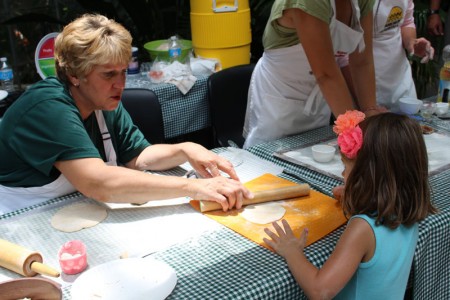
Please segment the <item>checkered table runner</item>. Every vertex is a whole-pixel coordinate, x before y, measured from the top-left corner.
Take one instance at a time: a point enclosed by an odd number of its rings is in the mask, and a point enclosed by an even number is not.
[[[135,79],[127,81],[127,88],[137,87],[150,89],[154,91],[158,97],[162,109],[165,135],[166,140],[172,138],[207,128],[211,125],[209,113],[209,105],[207,97],[207,82],[208,76],[203,75],[199,75],[193,87],[189,90],[187,94],[183,95],[175,85],[167,83],[155,84],[146,79]]]
[[[332,195],[332,188],[342,183],[341,181],[324,175],[313,170],[298,165],[274,156],[273,155],[275,152],[300,147],[307,144],[316,143],[327,140],[335,135],[330,126],[329,126],[306,132],[300,135],[283,138],[275,141],[254,146],[248,149],[248,151],[262,158],[275,163],[285,168],[287,179],[292,179],[297,178],[303,183],[308,183],[314,189],[330,196]]]
[[[428,123],[422,120],[423,122],[432,126],[436,128],[437,129],[445,130],[450,132],[450,121],[447,119],[441,119],[438,117],[434,115],[433,115]]]
[[[290,274],[284,261],[281,257],[233,232],[229,228],[224,228],[208,236],[202,236],[202,239],[188,243],[177,245],[164,252],[156,253],[153,257],[161,260],[172,266],[176,271],[178,279],[177,285],[168,299],[296,299],[300,298],[301,291],[293,278]]]
[[[223,225],[218,230],[213,230],[200,236],[174,245],[151,255],[155,258],[165,262],[174,268],[178,277],[177,284],[169,299],[306,299],[290,273],[285,262],[281,257],[235,233]],[[450,299],[450,229],[450,169],[429,179],[434,192],[433,201],[440,210],[439,214],[429,217],[420,224],[420,234],[414,260],[412,281],[414,290],[414,299]],[[58,234],[58,239],[41,229],[53,214],[58,207],[72,201],[78,201],[79,194],[75,193],[67,196],[51,200],[46,203],[0,216],[0,232],[8,233],[1,236],[26,245],[33,238],[33,232],[39,231],[46,241],[46,249],[41,250],[47,262],[54,266],[57,262],[49,249],[56,249],[67,236],[63,234]],[[333,134],[330,127],[325,127],[294,137],[289,137],[264,145],[256,146],[248,150],[256,155],[279,164],[286,168],[293,176],[285,174],[279,176],[297,182],[314,183],[313,188],[326,190],[331,193],[331,187],[341,183],[318,173],[271,156],[273,152],[292,147],[297,147],[316,141]],[[104,256],[97,258],[96,264],[110,260],[112,255],[116,257],[117,253],[108,253],[105,249],[125,243],[117,236],[112,237],[107,226],[96,226],[89,230],[82,230],[71,237],[92,240],[97,252],[105,251]],[[305,249],[305,254],[312,263],[318,267],[322,266],[332,251],[344,228],[344,225]],[[142,220],[158,212],[156,208],[143,213],[117,214],[110,224],[125,223],[135,219]],[[64,287],[63,291],[64,299],[70,299],[70,287]],[[33,230],[23,230],[24,226],[32,226]],[[45,211],[37,214],[31,212],[41,210]],[[184,206],[176,209],[188,209]],[[22,237],[22,232],[29,234]]]
[[[292,276],[284,260],[276,254],[235,233],[231,229],[224,227],[219,231],[195,241],[177,245],[163,252],[155,253],[153,257],[163,260],[175,269],[178,277],[177,285],[168,299],[288,299],[307,299]],[[305,249],[305,255],[316,267],[321,267],[333,250],[344,228],[340,227],[320,240]],[[296,182],[300,180],[281,173],[280,177]],[[221,152],[220,147],[214,152]]]
[[[290,273],[285,262],[281,257],[208,218],[198,215],[202,222],[209,223],[203,228],[211,228],[205,233],[152,254],[152,257],[167,263],[177,271],[178,282],[169,299],[305,299],[304,295]],[[163,208],[116,213],[110,212],[107,221],[97,226],[71,234],[60,233],[48,230],[49,220],[56,210],[74,201],[90,201],[82,198],[78,192],[64,197],[50,200],[45,203],[0,216],[0,236],[29,248],[39,249],[48,264],[57,266],[55,251],[64,241],[75,238],[85,241],[89,246],[89,265],[94,266],[116,258],[120,249],[126,249],[128,236],[122,236],[115,231],[110,230],[117,224],[122,224],[121,227],[146,220],[163,212]],[[332,251],[341,232],[342,227],[306,249],[306,256],[317,266],[321,266]],[[192,208],[184,206],[177,206],[170,210],[166,209],[164,215],[182,212],[184,216]],[[64,299],[70,299],[70,286],[64,286],[63,291]],[[0,268],[0,273],[16,278],[21,276]],[[44,244],[40,243],[42,239],[49,241]],[[214,151],[219,152],[224,149],[219,148]],[[183,170],[176,174],[181,175]],[[148,227],[146,234],[150,232]],[[37,236],[36,231],[41,232]]]
[[[177,245],[163,252],[156,253],[152,256],[161,260],[174,267],[178,277],[177,285],[168,299],[288,299],[306,299],[305,295],[293,278],[284,260],[276,254],[246,239],[226,227],[197,241]],[[309,260],[319,268],[329,256],[342,232],[342,227],[324,238],[306,248],[305,253]]]
[[[155,252],[151,257],[165,262],[175,269],[178,279],[177,284],[169,299],[307,299],[291,275],[284,260],[279,256],[214,221],[196,213],[195,219],[209,229],[205,233],[173,245],[164,250]],[[118,224],[125,226],[135,226],[134,231],[139,230],[150,236],[148,242],[153,243],[154,232],[149,234],[150,228],[145,229],[139,224],[156,217],[169,214],[174,218],[180,218],[193,210],[187,205],[174,207],[170,211],[155,207],[147,210],[123,211],[119,213],[110,212],[107,220],[98,226],[72,233],[63,233],[49,230],[49,220],[58,209],[73,202],[92,201],[84,198],[80,194],[76,193],[49,201],[39,206],[32,207],[10,214],[0,216],[0,236],[6,239],[42,253],[44,262],[52,266],[57,266],[56,253],[61,244],[68,240],[75,239],[83,240],[88,246],[88,260],[90,267],[118,258],[119,250],[136,244],[135,238],[123,235],[130,229],[112,230]],[[306,255],[316,266],[321,266],[333,249],[342,229],[338,230],[307,248]],[[18,274],[0,268],[0,273],[13,278],[21,278]],[[70,286],[63,285],[63,299],[70,299]],[[68,276],[63,274],[65,282],[73,282],[77,275]],[[162,218],[159,226],[164,226]]]
[[[429,217],[419,224],[420,231],[413,264],[413,275],[412,280],[414,299],[450,299],[450,251],[450,169],[430,177],[430,185],[432,189],[432,201],[439,210],[438,214]],[[330,195],[333,187],[343,183],[323,174],[273,156],[274,152],[300,147],[313,142],[320,142],[335,136],[331,126],[326,126],[294,136],[284,138],[271,142],[254,146],[247,150],[260,157],[283,166],[291,176],[286,174],[281,176],[291,180],[309,183],[314,189]],[[313,245],[309,250],[319,251],[324,249],[317,249],[319,242],[328,247],[333,244],[328,242],[331,238],[337,240],[343,228],[330,234],[329,238],[324,239]],[[438,126],[433,122],[429,124],[438,129],[444,129],[444,125]]]

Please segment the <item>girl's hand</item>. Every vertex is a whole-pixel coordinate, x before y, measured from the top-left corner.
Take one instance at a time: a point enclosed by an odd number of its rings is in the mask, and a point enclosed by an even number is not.
[[[344,193],[345,187],[344,185],[341,185],[337,186],[332,189],[333,197],[339,202],[341,202],[342,198]]]
[[[274,249],[277,253],[285,258],[298,255],[298,253],[302,253],[306,243],[308,232],[307,228],[304,229],[300,237],[301,238],[296,238],[292,230],[287,221],[284,218],[281,222],[283,225],[283,229],[275,222],[271,223],[276,231],[276,233],[267,228],[264,229],[265,232],[271,239],[263,238],[263,241],[269,246]]]

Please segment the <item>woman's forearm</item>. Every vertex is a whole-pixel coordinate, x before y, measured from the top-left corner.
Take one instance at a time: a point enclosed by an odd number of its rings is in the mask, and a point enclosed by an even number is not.
[[[355,89],[356,100],[361,111],[367,111],[373,109],[376,105],[376,96],[375,73],[373,57],[373,34],[372,36],[373,28],[373,17],[372,13],[370,13],[361,19],[361,25],[364,31],[364,37],[365,47],[363,51],[361,52],[356,51],[349,56],[350,65],[350,69],[352,76]]]

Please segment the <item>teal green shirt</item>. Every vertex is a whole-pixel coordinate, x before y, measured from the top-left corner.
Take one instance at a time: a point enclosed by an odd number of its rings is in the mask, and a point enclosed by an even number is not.
[[[45,185],[55,180],[61,173],[53,166],[56,161],[69,160],[83,158],[101,158],[106,161],[101,134],[94,113],[83,121],[81,116],[72,98],[62,82],[52,76],[37,83],[28,89],[6,112],[0,124],[0,184],[11,187],[29,187]],[[125,164],[141,153],[149,144],[137,127],[133,123],[129,115],[120,103],[116,110],[103,112],[107,126],[112,138],[112,142],[117,155],[117,164]]]
[[[264,49],[275,49],[287,47],[295,45],[300,42],[297,34],[296,29],[284,27],[278,24],[277,20],[282,16],[284,10],[293,8],[297,8],[319,19],[328,24],[330,24],[333,12],[332,11],[331,1],[336,1],[334,0],[275,0],[274,4],[273,4],[270,16],[263,35],[263,41]],[[366,15],[373,10],[374,0],[358,0],[358,3],[362,17],[366,16]]]

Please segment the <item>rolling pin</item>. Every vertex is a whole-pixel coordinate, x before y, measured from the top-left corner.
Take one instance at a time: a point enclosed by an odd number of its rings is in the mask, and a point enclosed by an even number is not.
[[[310,190],[310,186],[307,184],[299,184],[297,185],[267,190],[253,192],[255,198],[251,199],[244,199],[243,206],[247,205],[260,203],[279,200],[283,200],[293,198],[309,195]],[[211,201],[205,201],[201,200],[200,203],[200,211],[204,212],[216,210],[220,210],[223,208],[219,203]]]
[[[37,252],[29,250],[23,247],[5,240],[0,239],[0,266],[4,267],[19,274],[30,277],[40,274],[55,277],[60,277],[60,272],[42,263],[43,259],[41,255]]]

